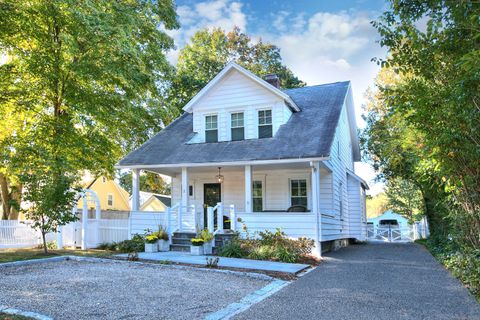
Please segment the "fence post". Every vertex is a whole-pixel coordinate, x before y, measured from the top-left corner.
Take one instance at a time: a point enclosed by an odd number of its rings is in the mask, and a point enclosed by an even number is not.
[[[58,228],[57,235],[57,249],[61,250],[62,248],[63,250],[63,226],[59,226]]]
[[[237,221],[235,211],[234,206],[232,203],[230,206],[230,216],[231,224],[230,222],[231,230],[233,230],[235,233],[236,229],[236,225]]]
[[[182,209],[184,209],[184,208],[181,204],[178,208],[177,219],[178,228],[179,232],[181,232],[183,231],[182,220]]]
[[[87,247],[87,237],[88,217],[87,197],[85,193],[84,192],[82,195],[83,204],[82,213],[82,228],[81,233],[82,237],[81,244],[81,249],[86,251]]]
[[[207,210],[207,217],[208,231],[213,234],[214,232],[214,214],[213,209],[212,207],[208,207]]]
[[[223,223],[223,205],[220,201],[218,204],[217,202],[217,230],[221,233],[223,233],[224,228]]]

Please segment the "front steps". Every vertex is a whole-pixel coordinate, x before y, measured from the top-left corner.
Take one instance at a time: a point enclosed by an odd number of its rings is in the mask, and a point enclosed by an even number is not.
[[[173,235],[172,239],[172,243],[170,246],[170,251],[190,252],[191,239],[196,237],[196,233],[194,232],[174,232]]]

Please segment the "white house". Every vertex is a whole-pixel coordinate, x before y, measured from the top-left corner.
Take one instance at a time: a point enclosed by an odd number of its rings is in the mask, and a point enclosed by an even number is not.
[[[392,210],[388,210],[381,215],[374,218],[369,218],[368,220],[368,224],[372,224],[375,229],[376,229],[380,226],[381,227],[387,227],[389,226],[395,228],[408,228],[409,224],[408,219],[398,214],[393,212]]]
[[[119,162],[117,168],[133,169],[133,192],[132,211],[139,211],[138,179],[140,170],[146,170],[170,176],[172,180],[172,205],[162,217],[154,216],[172,231],[193,232],[197,228],[208,227],[222,233],[224,228],[222,218],[212,223],[212,208],[225,219],[232,218],[231,229],[240,230],[240,223],[244,223],[250,233],[267,229],[282,228],[290,237],[308,237],[315,240],[317,256],[321,253],[321,242],[329,246],[334,242],[344,242],[348,239],[366,239],[365,191],[367,184],[354,173],[354,162],[361,161],[350,81],[285,90],[278,89],[278,80],[271,76],[267,82],[234,63],[230,63],[200,91],[183,109],[184,113],[159,133]],[[135,212],[132,212],[131,232],[143,232],[146,221],[135,221]]]

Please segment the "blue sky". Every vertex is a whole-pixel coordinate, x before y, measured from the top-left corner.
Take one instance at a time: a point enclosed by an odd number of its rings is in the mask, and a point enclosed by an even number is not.
[[[188,0],[177,0],[177,11],[181,25],[181,29],[170,32],[176,43],[177,49],[169,53],[169,58],[172,63],[176,62],[179,50],[195,32],[202,28],[220,27],[230,31],[235,25],[254,39],[261,38],[279,47],[285,64],[302,80],[311,85],[348,80],[352,81],[358,123],[359,127],[365,126],[361,117],[364,94],[368,87],[373,85],[373,79],[380,68],[370,60],[374,57],[384,57],[387,52],[376,43],[379,37],[370,22],[378,17],[388,7],[386,1],[376,0],[337,0],[333,1],[319,0],[297,0],[293,1],[269,0],[204,0],[200,1]],[[378,192],[383,187],[379,185],[373,186],[374,171],[366,164],[357,166],[357,172],[369,182],[373,188],[372,193]]]

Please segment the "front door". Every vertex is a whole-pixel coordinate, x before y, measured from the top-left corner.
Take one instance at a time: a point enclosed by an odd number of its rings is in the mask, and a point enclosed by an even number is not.
[[[216,206],[218,202],[221,202],[221,184],[219,183],[207,183],[209,184],[204,184],[204,227],[206,228],[208,227],[207,214],[207,207],[212,207]],[[216,211],[214,214],[215,218],[216,216]]]

